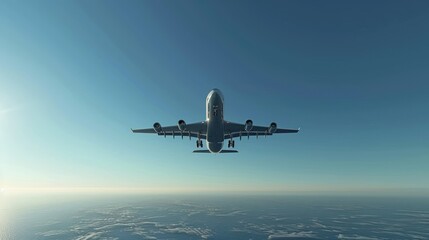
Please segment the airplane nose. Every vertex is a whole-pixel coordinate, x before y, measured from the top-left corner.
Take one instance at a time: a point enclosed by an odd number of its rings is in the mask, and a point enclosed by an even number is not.
[[[220,90],[215,88],[216,89],[212,89],[209,95],[215,99],[221,99],[223,102],[224,97],[223,99],[223,95]]]

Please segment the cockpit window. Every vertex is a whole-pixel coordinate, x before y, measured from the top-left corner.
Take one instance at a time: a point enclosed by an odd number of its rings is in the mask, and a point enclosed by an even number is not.
[[[216,105],[214,106],[213,107],[213,115],[216,116],[218,115],[218,106]]]

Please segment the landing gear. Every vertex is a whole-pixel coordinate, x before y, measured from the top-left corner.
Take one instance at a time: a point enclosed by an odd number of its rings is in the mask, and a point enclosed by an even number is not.
[[[235,146],[235,141],[233,140],[229,140],[228,143],[228,148],[232,148],[230,147],[234,148]]]
[[[201,147],[202,149],[203,145],[202,140],[197,140],[196,143],[197,148]]]

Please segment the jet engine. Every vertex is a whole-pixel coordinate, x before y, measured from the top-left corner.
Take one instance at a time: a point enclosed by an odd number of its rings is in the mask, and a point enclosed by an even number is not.
[[[155,122],[153,125],[154,130],[158,133],[162,132],[162,128],[160,124],[161,123]]]
[[[277,124],[274,122],[272,122],[269,127],[268,129],[268,133],[272,134],[273,133],[277,130]]]
[[[178,127],[181,132],[184,132],[182,131],[186,130],[186,124],[184,120],[179,120],[178,123]]]
[[[249,130],[250,132],[253,126],[253,121],[249,119],[249,120],[246,121],[245,126],[244,125],[245,131],[247,131],[248,132]]]

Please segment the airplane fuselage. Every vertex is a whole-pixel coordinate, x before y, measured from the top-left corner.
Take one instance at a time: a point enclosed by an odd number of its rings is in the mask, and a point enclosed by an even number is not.
[[[223,111],[224,99],[222,93],[217,89],[213,89],[208,95],[206,101],[206,112],[207,132],[206,141],[208,150],[213,153],[217,153],[221,151],[223,146],[224,138],[224,122]]]

